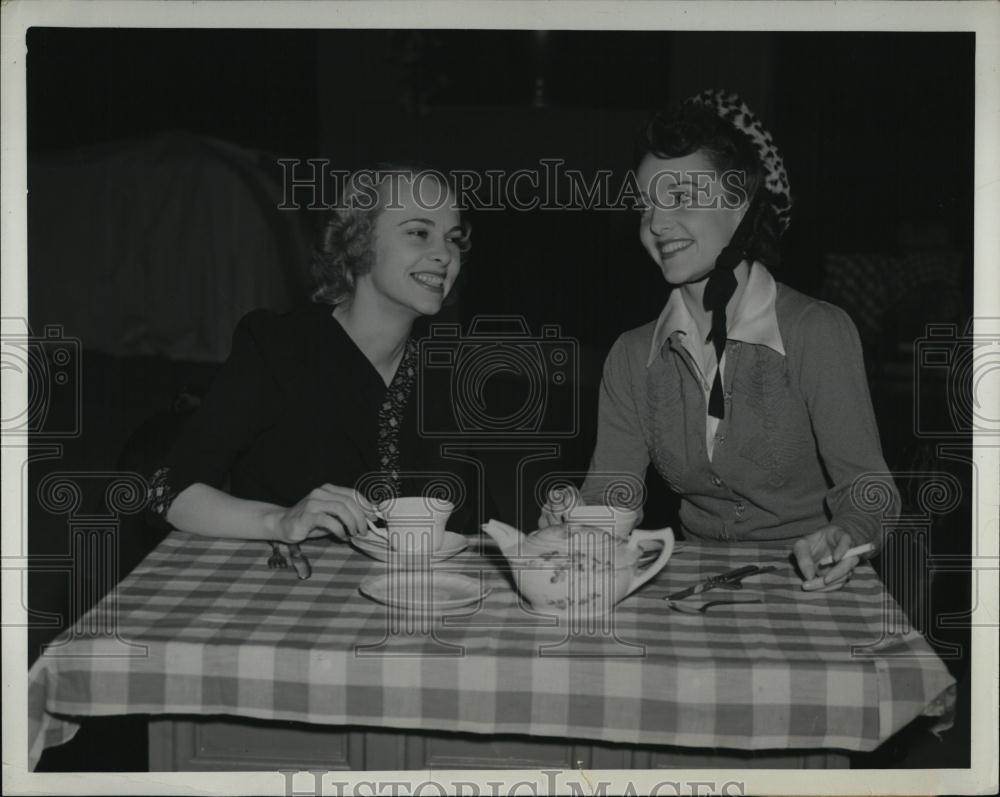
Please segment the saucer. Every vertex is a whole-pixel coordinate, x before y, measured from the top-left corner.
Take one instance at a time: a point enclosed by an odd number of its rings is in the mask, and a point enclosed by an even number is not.
[[[367,578],[359,585],[359,591],[370,599],[388,606],[419,612],[439,612],[462,607],[477,603],[492,591],[492,587],[481,585],[479,580],[455,573],[400,570]]]
[[[350,541],[353,546],[370,557],[379,561],[418,561],[424,557],[415,553],[411,554],[392,550],[380,539],[372,537],[351,537]],[[449,531],[445,531],[441,547],[432,553],[431,558],[432,563],[446,560],[465,550],[469,544],[463,535]]]

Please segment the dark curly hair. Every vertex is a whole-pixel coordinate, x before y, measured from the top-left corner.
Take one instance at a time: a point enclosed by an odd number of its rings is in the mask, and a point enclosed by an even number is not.
[[[369,272],[374,264],[374,243],[376,222],[385,205],[385,196],[378,190],[379,201],[372,201],[371,189],[380,189],[386,180],[400,175],[411,178],[430,177],[438,181],[454,197],[454,187],[444,174],[423,164],[403,163],[380,163],[374,169],[355,172],[349,179],[344,195],[324,226],[312,262],[311,269],[315,287],[312,297],[314,302],[335,305],[342,303],[353,295],[357,278]],[[463,233],[458,242],[461,260],[463,264],[471,245],[471,229],[467,222],[462,222]],[[454,301],[457,294],[456,283],[445,299],[446,305]],[[362,201],[351,201],[364,194]]]
[[[700,103],[685,102],[655,113],[646,124],[637,149],[639,162],[648,154],[665,159],[680,157],[701,151],[720,174],[734,172],[741,177],[741,187],[750,202],[745,219],[737,233],[743,240],[741,248],[752,258],[770,267],[780,264],[779,244],[781,232],[775,207],[765,187],[765,170],[751,139],[722,118],[711,108]]]

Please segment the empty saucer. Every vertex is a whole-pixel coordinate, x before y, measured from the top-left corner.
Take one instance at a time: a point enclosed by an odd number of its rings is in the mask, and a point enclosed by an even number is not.
[[[479,580],[455,573],[400,570],[369,577],[362,582],[359,589],[362,594],[375,601],[392,607],[421,612],[440,612],[477,603],[491,593],[491,587],[482,585]]]

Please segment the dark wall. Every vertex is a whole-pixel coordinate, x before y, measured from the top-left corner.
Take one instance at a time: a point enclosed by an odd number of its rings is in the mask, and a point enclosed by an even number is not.
[[[738,90],[771,128],[784,153],[796,199],[794,222],[787,238],[787,282],[817,292],[821,254],[828,251],[895,251],[931,234],[956,248],[971,249],[974,42],[972,34],[912,33],[766,33],[547,31],[431,31],[131,30],[34,28],[28,35],[28,140],[30,153],[132,138],[178,127],[287,157],[326,157],[346,168],[385,159],[422,158],[449,168],[537,168],[540,157],[558,157],[587,173],[604,167],[620,175],[633,164],[632,139],[645,111],[707,86]],[[663,288],[637,248],[633,219],[614,213],[567,211],[558,214],[502,213],[475,216],[475,263],[466,306],[517,305],[530,315],[535,300],[578,333],[602,346],[634,318],[646,318],[663,300]]]
[[[316,142],[316,32],[271,30],[178,30],[32,28],[27,35],[27,112],[29,153],[142,137],[161,131],[182,129],[223,139],[251,148],[295,154],[311,152]]]
[[[633,139],[647,110],[710,86],[737,89],[771,129],[785,157],[796,202],[782,279],[815,295],[822,290],[822,257],[829,252],[900,252],[932,246],[971,251],[972,174],[974,117],[973,42],[972,34],[625,32],[440,31],[420,32],[323,33],[318,65],[321,112],[320,151],[347,168],[389,157],[419,158],[458,168],[539,168],[540,157],[561,157],[586,173],[609,168],[618,178],[633,165]],[[474,214],[474,251],[468,308],[515,305],[530,316],[536,303],[586,342],[602,347],[624,328],[655,315],[664,298],[664,288],[637,245],[635,222],[628,214],[579,210],[544,214],[504,213]],[[965,277],[971,290],[971,258],[967,258]]]
[[[816,289],[819,277],[817,256],[824,252],[891,252],[924,247],[951,247],[971,254],[972,237],[974,118],[974,38],[972,34],[880,33],[833,34],[801,33],[778,36],[773,133],[782,147],[796,199],[794,221],[786,243],[790,266],[802,271],[801,284],[807,290]],[[967,278],[971,289],[971,257],[967,258]]]

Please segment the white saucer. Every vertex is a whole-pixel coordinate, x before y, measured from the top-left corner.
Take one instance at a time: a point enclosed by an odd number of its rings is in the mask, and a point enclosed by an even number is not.
[[[383,541],[376,537],[351,537],[350,541],[352,545],[370,557],[379,561],[390,561],[397,562],[401,561],[418,560],[422,558],[418,553],[411,554],[390,549]],[[467,540],[463,535],[445,530],[442,546],[431,554],[431,562],[443,561],[452,557],[465,550],[468,546]]]
[[[440,612],[477,603],[492,591],[491,587],[481,585],[479,580],[455,573],[400,570],[367,578],[359,585],[359,591],[368,598],[386,605],[417,612]]]

